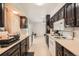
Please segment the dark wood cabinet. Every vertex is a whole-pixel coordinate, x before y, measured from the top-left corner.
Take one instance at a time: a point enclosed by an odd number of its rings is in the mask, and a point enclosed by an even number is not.
[[[18,49],[12,53],[11,56],[20,56],[20,50]]]
[[[65,21],[66,25],[71,26],[69,27],[74,27],[75,25],[75,18],[74,14],[75,16],[74,11],[74,5],[75,7],[74,3],[67,3],[65,6]]]
[[[66,8],[62,7],[58,12],[59,17],[58,18],[59,20],[64,19],[65,11],[64,9]]]
[[[15,55],[20,56],[20,51],[19,47],[20,49],[20,44],[18,44],[14,46],[7,51],[6,51],[2,54],[0,55],[5,56],[17,56]]]
[[[65,27],[79,27],[79,3],[66,3],[63,7],[62,6],[58,12],[54,14],[55,15],[51,17],[52,21],[50,23],[52,24],[53,27],[53,24],[51,23],[53,23],[59,20],[64,19],[65,21]]]
[[[25,56],[26,55],[29,48],[29,37],[26,38],[19,43],[9,49],[2,54],[0,55],[3,56]]]
[[[25,48],[26,46],[26,51],[28,51],[29,47],[29,37],[27,37],[26,40],[26,45]]]
[[[65,48],[64,49],[64,56],[75,56],[75,55]]]
[[[79,27],[79,3],[77,3],[75,4],[76,8],[76,26]]]
[[[28,21],[26,16],[20,16],[20,28],[27,28],[28,26]]]
[[[29,37],[25,38],[21,43],[21,56],[25,56],[26,55],[29,48]]]
[[[57,12],[54,16],[54,21],[58,21],[59,19],[59,17],[57,16],[59,16]]]
[[[60,44],[56,42],[56,56],[63,56],[63,48]]]
[[[3,5],[5,4],[1,3],[0,4],[0,27],[4,27],[4,16],[3,18],[4,10],[4,6]]]
[[[50,15],[48,13],[46,16],[46,33],[50,33]]]
[[[24,56],[26,51],[26,40],[23,40],[21,43],[21,56]]]
[[[57,42],[56,43],[56,56],[75,56],[75,54],[74,54],[64,47]]]

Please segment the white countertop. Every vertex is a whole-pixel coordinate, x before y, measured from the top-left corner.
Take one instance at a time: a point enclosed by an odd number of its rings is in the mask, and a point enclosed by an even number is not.
[[[56,39],[55,37],[55,42],[56,41],[64,47],[74,54],[78,56],[79,56],[79,42],[78,41],[74,39],[74,40],[69,39],[65,39],[61,38],[62,39]],[[53,40],[54,38],[54,37],[49,34],[47,35],[52,38]]]
[[[6,51],[20,42],[27,37],[28,37],[28,33],[24,31],[21,31],[20,39],[18,41],[7,47],[1,48],[0,46],[0,54],[4,53]]]

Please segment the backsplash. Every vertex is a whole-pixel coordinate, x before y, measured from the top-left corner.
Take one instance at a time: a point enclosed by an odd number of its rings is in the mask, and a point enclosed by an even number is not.
[[[79,28],[77,27],[73,27],[75,28],[66,28],[65,31],[59,33],[62,33],[63,35],[64,36],[69,39],[73,38],[73,31],[74,33],[74,39],[79,41]]]
[[[64,35],[62,36],[67,38],[65,39],[73,39],[73,32],[71,31],[60,31],[60,34]]]
[[[79,41],[79,27],[75,28],[74,29],[75,36],[74,39]]]

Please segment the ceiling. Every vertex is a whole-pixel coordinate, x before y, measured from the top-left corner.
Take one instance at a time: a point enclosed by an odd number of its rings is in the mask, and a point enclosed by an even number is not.
[[[21,11],[22,11],[22,14],[27,16],[29,20],[34,21],[41,21],[45,20],[45,16],[46,14],[50,14],[52,16],[54,12],[52,11],[55,11],[56,7],[62,4],[63,3],[45,3],[45,4],[40,6],[36,5],[34,4],[36,3],[11,3],[11,4]]]

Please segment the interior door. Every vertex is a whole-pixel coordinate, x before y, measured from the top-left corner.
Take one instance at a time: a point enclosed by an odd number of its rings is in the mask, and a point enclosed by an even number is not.
[[[38,36],[43,36],[45,33],[45,23],[41,22],[37,22],[35,26],[34,27],[35,30],[34,31],[37,35]]]

